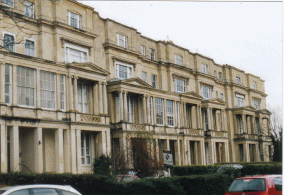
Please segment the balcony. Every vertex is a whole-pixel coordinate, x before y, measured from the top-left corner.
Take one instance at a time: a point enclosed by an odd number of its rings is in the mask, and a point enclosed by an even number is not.
[[[233,139],[240,140],[256,140],[257,142],[258,139],[258,135],[254,134],[235,134],[235,138]]]
[[[209,137],[222,138],[228,138],[228,132],[226,131],[216,131],[208,130],[206,131],[205,132],[205,136]]]

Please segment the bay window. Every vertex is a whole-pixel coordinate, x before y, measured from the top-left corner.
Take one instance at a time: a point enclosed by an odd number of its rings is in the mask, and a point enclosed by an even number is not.
[[[158,125],[163,125],[164,123],[164,102],[162,101],[165,101],[161,98],[155,98],[155,107],[156,123]]]
[[[174,126],[174,101],[170,100],[166,100],[166,111],[167,125],[170,126]]]
[[[60,75],[60,109],[62,110],[66,110],[66,76],[64,75]]]
[[[12,100],[11,102],[12,96],[12,66],[13,65],[5,64],[5,103],[7,104],[11,104]]]
[[[35,70],[30,68],[19,66],[17,66],[17,91],[18,105],[29,106],[35,106],[36,79]]]
[[[53,109],[55,109],[56,87],[56,74],[54,73],[43,71],[41,71],[40,74],[40,88],[41,106],[42,108]]]
[[[82,82],[78,82],[77,86],[78,94],[78,111],[82,113],[89,113],[89,86],[86,84]]]
[[[134,97],[132,96],[127,96],[127,116],[128,122],[132,123],[136,122],[134,120]]]

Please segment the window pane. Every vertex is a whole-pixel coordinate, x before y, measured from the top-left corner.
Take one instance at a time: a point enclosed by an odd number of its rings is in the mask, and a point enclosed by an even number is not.
[[[11,193],[8,195],[29,195],[29,190],[27,189],[22,189],[24,190],[19,190]]]
[[[34,195],[58,195],[57,191],[55,189],[43,188],[34,188],[33,190],[32,188],[33,194]]]

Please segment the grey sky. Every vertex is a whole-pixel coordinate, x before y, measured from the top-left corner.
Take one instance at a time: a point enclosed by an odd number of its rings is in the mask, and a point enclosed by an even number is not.
[[[145,1],[140,1],[136,2],[132,1],[83,1],[83,3],[92,6],[104,18],[110,18],[124,24],[135,28],[145,36],[149,37],[156,40],[167,40],[167,36],[176,44],[189,49],[191,51],[200,53],[214,59],[217,64],[228,64],[244,70],[246,72],[256,75],[265,80],[266,93],[268,94],[267,103],[272,106],[282,106],[282,19],[282,2],[195,2]]]

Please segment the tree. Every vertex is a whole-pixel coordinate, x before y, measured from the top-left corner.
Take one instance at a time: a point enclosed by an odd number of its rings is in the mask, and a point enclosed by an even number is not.
[[[282,162],[282,142],[283,124],[283,111],[281,106],[277,106],[275,107],[271,107],[270,110],[272,114],[271,114],[270,118],[270,122],[271,136],[274,148],[273,161],[278,162]]]

